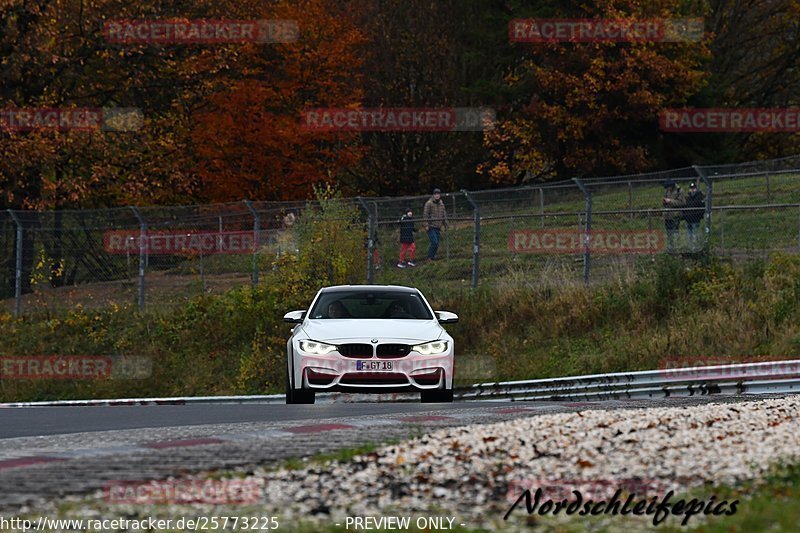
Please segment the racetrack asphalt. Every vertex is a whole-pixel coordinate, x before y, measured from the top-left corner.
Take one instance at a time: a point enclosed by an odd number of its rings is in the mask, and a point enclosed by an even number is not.
[[[0,409],[0,439],[104,431],[236,423],[270,423],[319,419],[416,413],[430,411],[474,409],[479,406],[475,403],[432,404],[412,403],[345,403],[310,405],[248,404],[133,405],[123,406],[37,407]],[[519,402],[491,402],[491,407],[519,406]],[[542,402],[538,405],[560,405],[553,402]]]
[[[110,483],[161,479],[194,472],[225,471],[235,468],[245,473],[257,467],[277,464],[289,458],[306,457],[369,444],[377,444],[417,437],[439,428],[486,424],[525,417],[599,409],[633,409],[661,406],[687,406],[715,402],[744,402],[758,400],[765,396],[735,397],[704,397],[591,402],[459,402],[451,404],[391,403],[348,403],[311,405],[253,404],[206,404],[1,408],[0,416],[0,511],[34,509],[48,500],[69,495],[83,495],[102,490]]]

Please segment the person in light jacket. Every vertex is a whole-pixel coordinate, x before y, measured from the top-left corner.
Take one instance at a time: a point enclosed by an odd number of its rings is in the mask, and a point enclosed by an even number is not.
[[[441,198],[441,191],[438,187],[433,190],[433,196],[424,204],[423,217],[424,228],[428,235],[430,242],[427,255],[429,260],[435,260],[441,238],[441,228],[447,228],[447,222],[446,209],[444,203]]]

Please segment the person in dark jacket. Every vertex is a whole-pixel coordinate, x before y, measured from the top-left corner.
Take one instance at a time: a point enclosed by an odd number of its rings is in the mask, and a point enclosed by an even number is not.
[[[414,261],[416,248],[414,234],[416,231],[412,209],[407,207],[400,219],[400,236],[401,250],[397,267],[402,268],[408,266],[412,267],[416,266]],[[405,261],[408,254],[408,262]]]
[[[696,182],[691,182],[689,188],[689,194],[686,196],[684,214],[684,219],[687,224],[687,242],[691,252],[698,251],[698,232],[700,223],[703,219],[705,214],[705,199],[704,195],[697,187]]]
[[[664,187],[665,191],[662,200],[662,204],[664,208],[664,221],[667,238],[667,246],[669,251],[673,252],[676,250],[675,243],[675,235],[678,229],[682,215],[681,209],[685,204],[685,197],[679,185],[672,179],[667,179],[664,183]]]

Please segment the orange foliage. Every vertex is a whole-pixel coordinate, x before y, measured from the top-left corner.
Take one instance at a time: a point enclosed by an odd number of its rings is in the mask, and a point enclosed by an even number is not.
[[[361,99],[359,65],[356,49],[363,39],[345,16],[337,15],[332,0],[286,0],[268,8],[258,3],[250,12],[252,18],[266,18],[298,20],[301,39],[293,43],[247,45],[243,47],[223,85],[208,100],[209,105],[196,115],[192,135],[197,161],[197,171],[202,181],[201,194],[208,201],[225,201],[246,198],[257,200],[307,198],[314,183],[334,179],[341,168],[357,163],[363,151],[357,146],[358,137],[353,134],[318,133],[304,130],[301,121],[302,110],[314,107],[346,107]]]

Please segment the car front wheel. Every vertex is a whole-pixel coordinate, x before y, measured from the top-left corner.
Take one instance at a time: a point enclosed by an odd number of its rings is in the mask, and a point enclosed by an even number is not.
[[[452,403],[454,398],[452,387],[451,389],[445,389],[425,390],[421,391],[421,403]]]
[[[287,370],[286,379],[286,404],[315,404],[315,392],[312,390],[295,389],[291,386],[291,382]]]

